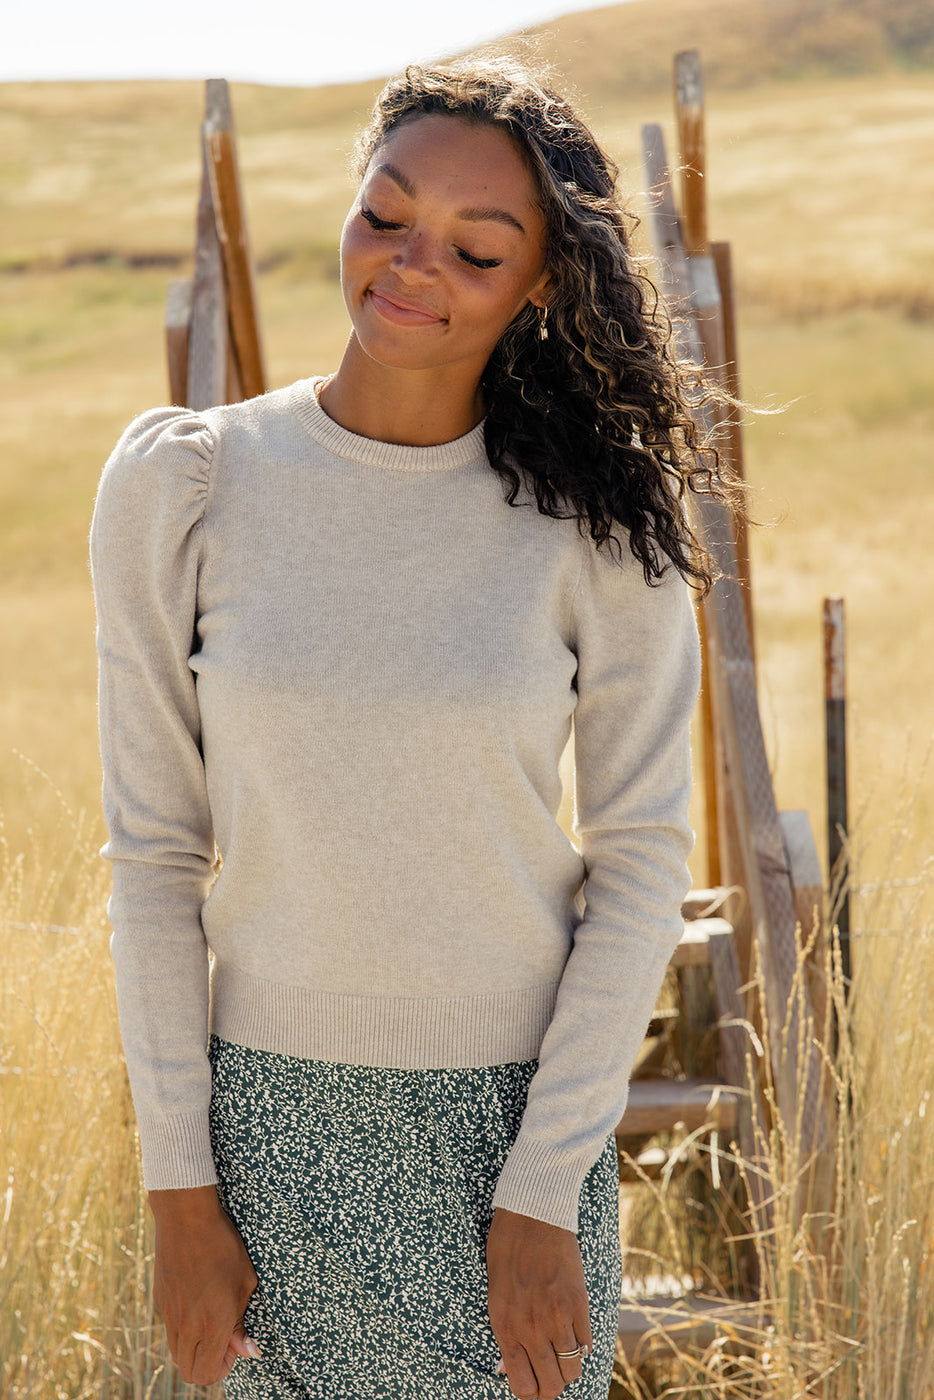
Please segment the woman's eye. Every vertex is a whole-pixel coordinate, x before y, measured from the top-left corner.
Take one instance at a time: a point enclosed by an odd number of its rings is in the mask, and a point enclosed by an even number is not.
[[[472,266],[482,269],[490,269],[500,266],[502,260],[498,259],[482,259],[474,256],[462,249],[458,249],[457,251],[460,258]]]
[[[360,211],[361,217],[365,219],[372,228],[377,231],[396,230],[402,227],[402,225],[381,219],[374,213],[365,207],[361,206]]]
[[[370,209],[361,205],[359,212],[361,217],[376,231],[396,231],[404,227],[403,224],[382,219]],[[471,266],[482,270],[491,269],[501,265],[502,259],[482,259],[475,256],[463,249],[457,248],[456,253],[459,258]]]

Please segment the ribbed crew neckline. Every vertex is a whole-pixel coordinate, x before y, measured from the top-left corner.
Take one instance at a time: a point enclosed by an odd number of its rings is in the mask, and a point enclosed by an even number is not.
[[[417,446],[393,444],[367,438],[348,431],[328,416],[318,401],[316,391],[324,382],[324,375],[293,383],[290,395],[292,410],[310,436],[324,448],[335,455],[369,466],[413,472],[432,472],[456,469],[485,456],[484,432],[482,422],[464,436],[442,444],[430,446]]]

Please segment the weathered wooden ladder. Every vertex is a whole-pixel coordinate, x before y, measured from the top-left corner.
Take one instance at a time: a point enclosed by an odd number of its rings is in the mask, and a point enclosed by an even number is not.
[[[707,496],[690,501],[694,525],[721,574],[698,610],[705,663],[701,713],[709,889],[694,891],[684,905],[685,933],[671,963],[680,991],[681,1008],[659,1013],[644,1047],[644,1077],[635,1077],[628,1110],[618,1128],[622,1181],[650,1178],[665,1169],[666,1153],[646,1145],[656,1135],[707,1130],[736,1145],[745,1167],[749,1234],[767,1236],[771,1227],[774,1188],[764,1150],[775,1115],[800,1126],[805,1160],[813,1162],[827,1145],[819,1055],[813,1029],[824,1030],[809,1000],[808,979],[802,976],[802,950],[815,932],[823,901],[822,876],[806,812],[777,813],[759,714],[754,663],[749,558],[744,529],[735,534],[725,508]],[[660,126],[645,126],[642,133],[650,228],[660,288],[673,310],[677,351],[739,397],[730,245],[707,241],[702,73],[696,50],[676,55],[675,83],[683,201],[678,214]],[[746,1301],[696,1297],[629,1299],[620,1308],[619,1341],[630,1361],[652,1350],[690,1351],[705,1347],[725,1329],[741,1337],[755,1294],[755,1278]],[[690,969],[709,967],[719,1044],[719,1077],[712,1079],[661,1078],[651,1072],[668,1022],[692,1014]],[[702,432],[716,431],[721,452],[742,477],[742,441],[738,422],[701,402],[695,410]],[[765,1013],[770,1064],[762,1066],[753,1050]],[[769,1081],[768,1109],[761,1089]],[[809,1184],[801,1181],[802,1203]]]

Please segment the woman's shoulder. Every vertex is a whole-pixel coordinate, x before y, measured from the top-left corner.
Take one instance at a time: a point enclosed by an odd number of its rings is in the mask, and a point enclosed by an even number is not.
[[[275,434],[277,421],[287,417],[292,386],[248,400],[201,410],[174,405],[154,407],[139,414],[124,429],[106,463],[100,488],[104,491],[149,498],[167,493],[181,506],[186,500],[200,500],[202,505],[222,454],[232,456],[246,443],[253,449],[267,437]]]
[[[134,496],[164,489],[174,490],[186,480],[194,490],[205,490],[216,447],[216,438],[204,415],[183,407],[161,406],[146,410],[133,419],[122,432],[105,465],[100,488],[102,492],[119,492]]]

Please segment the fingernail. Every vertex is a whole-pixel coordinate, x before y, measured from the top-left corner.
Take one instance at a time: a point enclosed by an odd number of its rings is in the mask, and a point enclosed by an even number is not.
[[[505,1364],[501,1358],[498,1362],[496,1369],[496,1374],[502,1375],[506,1375]]]
[[[245,1337],[244,1342],[244,1348],[248,1356],[253,1359],[262,1359],[262,1354],[258,1345],[254,1339],[250,1337]]]

